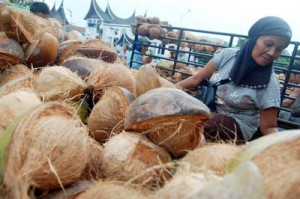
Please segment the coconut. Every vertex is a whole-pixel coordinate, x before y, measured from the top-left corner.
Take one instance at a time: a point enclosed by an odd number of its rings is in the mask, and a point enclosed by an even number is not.
[[[0,96],[14,91],[19,89],[26,88],[31,88],[32,86],[32,79],[34,76],[33,72],[24,65],[20,64],[6,68],[1,74],[0,79]]]
[[[141,134],[125,132],[126,131],[114,136],[110,139],[104,144],[103,157],[102,163],[104,175],[109,179],[113,179],[122,181],[126,181],[129,185],[130,183],[148,186],[160,186],[164,181],[170,177],[168,169],[168,165],[163,165],[171,161],[170,155],[163,149],[154,144]]]
[[[22,62],[26,59],[25,58],[24,52],[20,44],[16,41],[7,37],[4,33],[0,34],[0,69],[5,68],[9,67],[8,66],[17,64]]]
[[[94,91],[98,97],[101,96],[106,88],[114,86],[119,86],[124,88],[128,90],[132,93],[135,93],[135,79],[131,72],[130,73],[130,69],[123,65],[119,64],[114,64],[114,65],[105,63],[107,64],[103,65],[102,65],[93,70],[89,76],[88,79],[89,84],[94,88]]]
[[[168,199],[175,198],[182,199],[186,198],[195,199],[210,199],[214,198],[231,199],[254,199],[252,198],[260,199],[264,199],[265,195],[263,191],[263,187],[260,174],[256,166],[251,162],[246,162],[241,165],[238,168],[235,172],[228,175],[223,178],[218,177],[208,173],[184,173],[176,176],[167,183],[165,187],[159,190],[155,198],[161,198]]]
[[[109,63],[114,63],[117,58],[117,54],[115,50],[111,47],[104,43],[102,40],[98,39],[93,39],[85,42],[85,43],[76,51],[84,55],[89,58],[97,58]]]
[[[1,6],[0,15],[0,22],[2,23],[2,27],[7,36],[21,43],[31,43],[35,41],[40,39],[40,37],[43,33],[48,32],[53,35],[57,40],[62,33],[62,28],[58,24],[54,22],[54,20],[42,18],[31,13],[26,10],[14,9],[8,6]]]
[[[300,163],[300,156],[299,158],[300,150],[300,130],[287,130],[281,132],[268,135],[262,137],[252,141],[247,144],[242,149],[229,164],[228,169],[229,172],[234,170],[238,165],[247,160],[252,160],[258,167],[263,179],[264,188],[268,198],[299,198],[300,194],[299,190],[294,187],[299,187],[300,183],[299,169]]]
[[[160,19],[158,17],[154,16],[154,18],[153,16],[150,23],[153,24],[160,24]]]
[[[47,100],[53,101],[56,100],[65,100],[67,99],[71,101],[75,101],[79,99],[83,96],[86,85],[84,81],[75,73],[69,69],[61,66],[56,66],[52,67],[45,67],[38,76],[35,81],[33,85],[35,90]]]
[[[81,41],[73,40],[68,40],[61,43],[60,44],[57,56],[57,64],[61,64],[67,59],[71,57],[77,55],[81,55],[76,51],[81,47],[82,43]]]
[[[105,65],[105,63],[101,60],[97,59],[93,59],[84,57],[73,56],[65,60],[64,61],[61,65],[65,67],[70,69],[72,71],[77,73],[81,78],[85,79],[89,76],[92,71],[98,67],[101,67],[101,65]]]
[[[125,112],[130,103],[134,100],[134,96],[127,89],[120,87],[111,87],[105,90],[104,94],[98,102],[94,106],[89,117],[87,122],[89,129],[93,132],[93,136],[96,140],[100,142],[104,142],[111,137],[112,134],[119,134],[124,128],[124,124]]]
[[[153,24],[149,26],[149,37],[151,40],[154,39],[160,39],[162,36],[162,31],[160,26],[156,24]]]
[[[159,77],[159,81],[160,87],[176,88],[178,88],[178,86],[173,83],[162,77]]]
[[[76,197],[73,199],[96,199],[94,198],[101,199],[119,199],[123,198],[130,199],[144,199],[149,198],[147,192],[139,189],[131,185],[124,185],[124,183],[115,181],[99,181],[95,183],[93,184],[95,185],[90,186],[87,190]]]
[[[183,158],[178,161],[181,163],[186,163],[190,164],[191,170],[193,172],[202,172],[203,170],[207,170],[217,175],[222,175],[224,170],[229,162],[239,150],[239,147],[235,145],[231,144],[224,144],[218,143],[216,144],[207,144],[195,149],[188,152]]]
[[[5,169],[4,184],[8,188],[14,186],[12,183],[15,178],[20,178],[24,185],[28,183],[31,187],[43,190],[49,190],[68,185],[78,180],[86,166],[90,154],[88,140],[91,139],[88,134],[88,130],[76,115],[70,107],[62,103],[58,103],[49,102],[40,105],[29,112],[4,133],[12,133],[12,137],[7,152],[8,156],[7,165]],[[27,195],[26,191],[23,195]],[[13,192],[16,190],[10,190]]]
[[[71,30],[71,31],[67,33],[64,35],[66,41],[67,40],[75,40],[79,41],[83,43],[86,41],[84,37],[80,32],[75,30]]]
[[[150,24],[148,23],[145,23],[141,24],[138,28],[138,35],[140,35],[144,37],[145,36],[149,36],[149,32]]]
[[[21,115],[34,107],[39,105],[42,103],[40,99],[32,90],[19,90],[0,97],[0,112],[3,114],[0,114],[0,138],[1,138],[5,130],[13,120],[17,116]]]
[[[25,49],[26,60],[27,64],[31,65],[34,67],[41,67],[45,66],[49,64],[53,64],[55,61],[57,56],[59,45],[58,40],[54,36],[49,33],[44,33],[40,38],[40,39],[33,42]]]
[[[160,87],[159,76],[155,69],[151,64],[146,64],[148,65],[143,65],[138,71],[136,82],[136,96],[139,96],[148,91],[152,89]]]
[[[165,20],[161,20],[160,19],[159,24],[162,25],[168,26],[169,24],[169,22]]]
[[[140,15],[136,16],[135,17],[135,21],[138,23],[142,23],[146,22],[146,18],[144,16]]]
[[[173,156],[178,157],[185,155],[187,151],[196,148],[200,143],[203,130],[203,126],[210,117],[210,112],[208,107],[200,101],[186,93],[178,89],[161,87],[163,88],[159,88],[153,89],[145,93],[132,102],[128,108],[125,115],[125,129],[146,133],[149,138],[156,144],[168,150]]]

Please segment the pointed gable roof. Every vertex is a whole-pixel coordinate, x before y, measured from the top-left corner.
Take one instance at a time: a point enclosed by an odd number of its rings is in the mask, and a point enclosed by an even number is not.
[[[51,8],[50,17],[53,18],[54,18],[59,21],[62,25],[66,25],[69,24],[69,23],[66,17],[64,10],[64,5],[63,7],[64,0],[62,0],[62,1],[58,9],[56,11],[55,8],[55,3],[54,5],[52,9]]]
[[[135,10],[134,12],[129,18],[125,19],[119,17],[113,13],[108,2],[105,12],[101,9],[96,1],[97,0],[91,0],[91,4],[88,12],[84,18],[85,20],[89,19],[87,18],[100,19],[107,23],[122,24],[130,24],[135,22]]]

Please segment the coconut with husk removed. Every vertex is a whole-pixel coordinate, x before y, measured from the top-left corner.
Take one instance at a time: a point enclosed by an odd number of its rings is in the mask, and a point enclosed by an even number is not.
[[[62,28],[56,20],[52,19],[45,19],[35,15],[32,13],[25,10],[18,9],[14,9],[8,6],[0,6],[0,22],[2,25],[3,30],[7,36],[21,43],[31,43],[36,40],[39,40],[41,35],[46,32],[52,34],[58,41],[62,34]]]
[[[39,105],[43,102],[41,100],[33,90],[27,89],[25,90],[19,90],[0,97],[0,113],[1,111],[0,118],[0,139],[6,129],[13,120],[18,116],[23,114],[34,107]]]
[[[138,30],[138,35],[140,35],[144,37],[149,36],[149,34],[150,24],[148,23],[144,23],[139,26],[137,32]]]
[[[6,68],[9,66],[24,62],[25,60],[25,55],[23,50],[20,44],[16,41],[7,37],[4,33],[0,33],[0,69],[5,68]]]
[[[65,67],[59,66],[55,66],[51,67],[44,67],[35,80],[33,84],[35,90],[42,96],[47,100],[51,101],[58,100],[63,100],[76,101],[80,99],[84,95],[84,91],[87,86],[85,82],[75,73],[69,69]]]
[[[214,143],[216,144],[206,144],[188,152],[183,158],[179,160],[179,164],[184,163],[182,164],[188,163],[192,172],[202,172],[206,170],[210,172],[212,172],[216,175],[223,175],[223,173],[228,163],[240,149],[239,147],[233,144]]]
[[[62,103],[47,102],[36,107],[14,122],[6,131],[4,135],[11,134],[12,136],[7,149],[7,161],[4,176],[4,184],[8,193],[21,195],[24,196],[19,198],[26,198],[27,192],[29,187],[45,190],[50,190],[59,188],[75,182],[79,179],[89,159],[90,150],[88,130],[81,121],[75,114],[72,108]],[[19,179],[19,183],[15,184],[15,179]],[[25,192],[20,193],[18,188]]]
[[[119,134],[124,128],[124,124],[125,112],[130,103],[135,99],[134,95],[124,88],[120,87],[110,87],[105,90],[103,95],[99,101],[95,104],[88,119],[87,125],[92,132],[92,136],[99,142],[104,142],[108,140],[112,135]]]
[[[115,86],[119,86],[124,88],[128,90],[132,93],[135,93],[135,89],[136,81],[134,77],[129,68],[121,64],[110,64],[106,63],[105,65],[102,65],[93,70],[87,79],[89,84],[93,87],[96,96],[100,97],[102,96],[105,89],[109,87]]]
[[[167,164],[172,160],[170,156],[167,151],[160,147],[154,144],[143,135],[132,132],[124,132],[114,136],[107,141],[104,145],[102,165],[104,174],[108,179],[112,179],[116,180],[125,181],[129,184],[133,183],[134,184],[145,185],[146,187],[150,186],[161,186],[164,182],[164,181],[170,177],[169,170],[171,166]]]
[[[26,47],[25,52],[26,59],[26,63],[34,67],[41,67],[55,63],[59,47],[58,39],[51,34],[49,33],[43,33],[38,40],[33,41],[30,45]]]
[[[148,196],[148,192],[140,189],[139,188],[132,185],[128,185],[123,182],[115,181],[96,181],[95,183],[86,190],[74,198],[75,199],[96,199],[94,198],[101,199],[145,199],[149,198]]]
[[[250,162],[246,162],[238,167],[236,171],[222,178],[213,175],[208,172],[206,173],[200,173],[184,172],[180,173],[174,177],[167,183],[165,187],[158,191],[155,198],[174,199],[172,198],[183,199],[187,199],[185,198],[194,199],[220,199],[218,198],[227,199],[266,199],[263,189],[262,180],[258,170],[254,163]]]
[[[77,73],[81,78],[85,79],[89,76],[92,71],[98,67],[100,67],[106,63],[101,60],[97,59],[93,59],[85,57],[83,57],[73,56],[69,58],[63,61],[63,62],[61,65],[65,67],[70,69],[72,71]]]
[[[82,43],[81,41],[75,40],[68,40],[61,43],[60,42],[59,49],[57,55],[57,59],[56,61],[58,65],[61,65],[64,61],[73,56],[80,56],[80,53],[77,52],[77,48],[78,49],[81,47]]]
[[[300,130],[286,130],[280,132],[267,135],[247,143],[229,164],[228,169],[229,172],[234,171],[237,166],[245,161],[250,160],[256,164],[261,174],[267,198],[279,199],[286,198],[300,198],[300,191],[298,188],[300,185],[300,174],[299,170],[300,164]]]
[[[186,93],[178,89],[161,87],[163,88],[159,88],[153,89],[141,95],[132,102],[128,108],[125,115],[125,129],[144,133],[156,144],[168,150],[174,157],[180,157],[186,154],[188,150],[191,150],[199,146],[201,139],[204,125],[210,117],[210,112],[207,106],[200,101]]]
[[[11,66],[2,71],[0,78],[0,96],[4,95],[11,92],[15,91],[19,89],[27,88],[31,88],[32,86],[32,80],[34,77],[34,73],[27,66],[20,64],[12,66]]]
[[[89,58],[95,58],[100,59],[106,62],[111,63],[115,62],[117,58],[117,54],[115,50],[111,47],[104,43],[102,40],[98,39],[93,39],[85,42],[77,51],[78,52]]]
[[[162,35],[162,31],[160,26],[156,24],[151,24],[149,27],[149,39],[160,39]]]
[[[64,37],[66,42],[66,40],[76,40],[82,42],[83,44],[86,40],[82,34],[78,31],[74,30],[69,31],[71,32],[65,33]]]

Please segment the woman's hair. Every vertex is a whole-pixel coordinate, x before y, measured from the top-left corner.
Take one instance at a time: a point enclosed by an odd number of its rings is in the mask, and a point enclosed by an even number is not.
[[[34,14],[39,13],[45,14],[46,15],[50,15],[50,10],[47,4],[43,2],[34,2],[30,7],[30,12]]]

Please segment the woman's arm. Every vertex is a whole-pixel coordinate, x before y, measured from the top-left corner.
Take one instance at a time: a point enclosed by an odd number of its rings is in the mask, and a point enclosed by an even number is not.
[[[263,135],[265,135],[273,133],[278,132],[277,125],[277,117],[278,109],[276,108],[269,108],[267,109],[261,110],[260,115],[260,129]]]
[[[210,78],[215,71],[216,71],[214,61],[212,58],[205,66],[204,68],[199,71],[199,72],[188,78],[183,80],[178,83],[178,86],[185,89],[193,89],[198,86],[201,81],[207,78]]]

